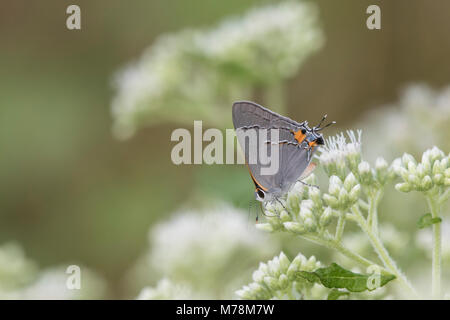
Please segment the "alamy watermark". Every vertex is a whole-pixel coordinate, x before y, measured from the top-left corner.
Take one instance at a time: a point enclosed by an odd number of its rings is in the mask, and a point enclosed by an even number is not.
[[[277,173],[279,169],[279,129],[237,128],[237,134],[234,129],[225,129],[225,140],[224,137],[224,132],[215,128],[209,128],[203,132],[202,121],[194,121],[193,136],[189,130],[183,128],[175,129],[171,135],[171,141],[179,142],[172,148],[171,155],[171,159],[173,163],[177,165],[184,164],[247,164],[259,166],[261,175],[272,175]],[[240,148],[236,146],[236,140],[239,141]],[[203,148],[204,142],[209,143]],[[235,150],[238,150],[237,155]]]

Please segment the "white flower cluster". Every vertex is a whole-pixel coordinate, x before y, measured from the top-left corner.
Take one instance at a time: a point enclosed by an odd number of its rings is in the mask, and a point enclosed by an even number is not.
[[[388,159],[392,159],[400,154],[398,150],[415,154],[421,152],[432,145],[437,145],[446,150],[450,149],[450,141],[448,138],[450,135],[450,85],[440,90],[435,90],[424,84],[415,84],[407,87],[404,91],[399,102],[381,108],[377,108],[373,111],[368,113],[359,125],[365,128],[364,144],[371,147],[364,151],[368,159],[374,159],[377,155],[382,154]]]
[[[236,97],[250,98],[253,90],[257,86],[269,86],[295,74],[305,58],[318,49],[323,44],[323,36],[317,25],[317,10],[313,4],[294,1],[287,1],[265,7],[254,9],[242,17],[226,20],[217,27],[208,31],[196,30],[189,30],[158,38],[139,60],[117,74],[115,81],[116,94],[112,102],[112,111],[115,122],[115,132],[119,138],[126,138],[132,135],[139,126],[160,121],[191,122],[199,118],[211,125],[226,125],[230,106]]]
[[[320,148],[320,153],[317,157],[326,172],[329,176],[335,175],[343,179],[346,177],[346,164],[355,169],[361,160],[361,137],[362,131],[358,130],[356,134],[351,130],[346,132],[351,142],[347,142],[345,135],[343,133],[327,138],[324,146]]]
[[[100,299],[105,298],[107,286],[104,280],[95,273],[86,267],[80,266],[81,273],[80,276],[80,289],[68,289],[67,284],[68,278],[70,275],[66,273],[66,266],[61,266],[44,270],[40,272],[38,278],[28,286],[14,293],[17,299],[50,300],[67,300],[90,299]]]
[[[397,184],[396,189],[403,192],[418,191],[428,191],[435,187],[441,189],[450,187],[450,166],[449,155],[446,156],[443,151],[436,147],[434,147],[424,152],[420,163],[417,162],[412,155],[404,154],[402,158],[399,158],[394,161],[393,167],[398,176],[402,178],[403,182]]]
[[[266,263],[260,263],[259,268],[252,274],[253,282],[245,286],[235,294],[240,298],[248,300],[279,299],[313,299],[323,295],[319,294],[319,285],[310,283],[306,280],[301,280],[296,276],[297,272],[302,271],[312,272],[321,267],[321,265],[313,255],[308,259],[300,253],[291,262],[282,251],[280,255],[275,257]]]
[[[256,227],[259,229],[270,232],[281,230],[286,230],[297,234],[314,233],[324,229],[332,221],[333,213],[330,207],[325,207],[322,198],[321,191],[316,187],[310,187],[306,186],[300,182],[297,182],[287,195],[286,202],[286,206],[278,202],[270,202],[265,205],[265,210],[266,222],[257,224]],[[315,184],[315,177],[313,174],[305,180],[310,184]]]
[[[320,148],[320,153],[317,157],[320,163],[329,177],[336,176],[342,181],[348,178],[352,181],[355,179],[363,186],[382,186],[395,177],[393,170],[382,157],[378,157],[375,162],[375,168],[371,168],[371,165],[366,161],[362,160],[362,154],[361,141],[362,131],[358,130],[356,134],[351,129],[347,133],[350,140],[349,143],[343,133],[328,138],[325,145]],[[348,172],[352,172],[353,176],[348,176]]]
[[[343,182],[340,178],[336,176],[332,176],[330,179],[329,190],[329,194],[325,194],[324,197],[325,202],[333,209],[338,210],[345,211],[358,201],[359,196],[361,188],[361,186],[357,181],[353,173],[349,173]]]
[[[229,276],[233,274],[230,267],[238,274],[248,269],[250,265],[272,254],[277,249],[275,244],[268,240],[267,236],[251,227],[245,213],[228,206],[221,206],[201,213],[192,211],[182,212],[176,215],[169,221],[156,225],[150,232],[150,240],[151,246],[149,256],[150,265],[156,273],[177,283],[184,283],[191,284],[193,289],[200,292],[220,287],[219,283],[224,286],[230,282]]]
[[[85,267],[81,267],[81,286],[79,290],[70,290],[66,284],[69,276],[66,272],[66,267],[63,266],[45,270],[39,271],[36,263],[26,257],[24,252],[20,246],[14,243],[8,243],[0,247],[0,299],[35,299],[39,300],[52,299],[99,299],[105,297],[106,286],[104,281],[97,275]]]

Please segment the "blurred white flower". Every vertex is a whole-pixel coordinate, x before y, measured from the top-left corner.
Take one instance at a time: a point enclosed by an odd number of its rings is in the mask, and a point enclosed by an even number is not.
[[[448,137],[450,134],[450,86],[446,87],[441,90],[433,90],[429,86],[422,84],[411,85],[405,89],[398,103],[391,104],[368,113],[359,125],[365,128],[367,134],[364,135],[364,144],[371,146],[365,150],[365,155],[368,159],[373,160],[382,153],[388,160],[398,156],[405,151],[416,155],[422,152],[431,145],[436,145],[445,150],[450,149],[450,141]]]
[[[263,233],[255,229],[245,213],[224,205],[204,212],[187,211],[178,213],[169,221],[154,226],[150,232],[150,239],[151,245],[149,259],[151,267],[163,276],[170,278],[172,281],[191,284],[194,290],[200,291],[205,290],[214,290],[223,291],[225,285],[229,285],[233,281],[238,281],[251,266],[258,261],[272,254],[277,249],[277,245]],[[215,292],[219,295],[224,293]]]
[[[142,289],[137,298],[137,300],[179,300],[192,299],[193,295],[192,291],[189,287],[185,285],[175,284],[167,278],[163,278],[157,283],[156,287],[146,287]]]
[[[323,44],[323,36],[317,25],[317,11],[314,4],[289,1],[251,10],[244,17],[228,19],[212,30],[188,30],[158,38],[137,61],[118,73],[115,79],[116,94],[112,102],[112,112],[115,122],[114,129],[118,138],[128,138],[140,126],[163,121],[186,122],[190,123],[196,119],[201,119],[208,125],[224,126],[228,124],[231,104],[237,99],[250,99],[255,87],[278,85],[280,81],[295,74],[305,58],[318,49]]]
[[[67,280],[69,276],[66,272],[66,268],[62,266],[60,267],[56,267],[42,271],[36,281],[19,291],[15,293],[19,299],[48,300],[56,300],[93,299],[100,299],[105,297],[106,289],[106,284],[100,277],[85,267],[81,267],[81,284],[80,289],[69,289],[66,284]]]
[[[37,271],[37,265],[31,260],[26,257],[24,252],[18,244],[14,243],[6,243],[0,247],[0,292],[5,292],[19,288],[27,284],[36,277]]]
[[[423,249],[426,253],[431,258],[433,243],[432,228],[426,228],[418,231],[416,235],[416,244],[419,248]],[[447,220],[443,220],[441,223],[441,244],[442,256],[444,260],[450,261],[450,222]]]

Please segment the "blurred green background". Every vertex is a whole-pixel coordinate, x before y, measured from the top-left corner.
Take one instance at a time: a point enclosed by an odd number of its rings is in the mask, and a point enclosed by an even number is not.
[[[72,1],[34,1],[17,0],[0,2],[0,243],[14,240],[23,246],[28,256],[43,267],[69,262],[85,264],[108,280],[111,297],[123,297],[122,282],[124,275],[148,246],[147,234],[151,225],[166,218],[186,202],[195,206],[209,198],[220,197],[246,210],[254,194],[245,168],[225,166],[174,166],[170,160],[170,153],[174,143],[170,141],[171,131],[180,126],[175,123],[161,123],[143,129],[127,141],[118,141],[112,134],[111,100],[114,94],[111,83],[117,70],[138,57],[161,34],[188,28],[207,28],[231,15],[242,14],[250,8],[274,2],[242,0],[216,1],[201,0],[187,1],[75,1],[81,7],[82,30],[69,31],[65,25],[67,7]],[[325,112],[343,128],[349,128],[369,110],[397,100],[401,90],[410,83],[421,81],[438,90],[450,82],[450,18],[450,1],[403,0],[389,1],[343,0],[311,1],[318,5],[320,21],[326,40],[323,47],[307,59],[296,76],[287,82],[287,115],[296,120],[307,119],[314,124]],[[369,31],[366,27],[366,7],[375,3],[380,5],[382,12],[382,30]]]

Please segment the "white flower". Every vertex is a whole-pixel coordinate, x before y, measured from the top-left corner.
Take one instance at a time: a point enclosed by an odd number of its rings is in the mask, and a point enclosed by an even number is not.
[[[192,299],[193,295],[192,291],[188,286],[179,284],[175,284],[167,278],[163,278],[157,283],[156,287],[147,287],[143,288],[136,299],[139,300],[181,300]]]
[[[37,271],[37,265],[31,260],[26,257],[24,252],[18,244],[14,243],[7,243],[0,246],[0,291],[6,292],[23,286],[27,284],[36,277]]]
[[[28,286],[18,291],[17,296],[21,299],[46,300],[52,300],[56,299],[61,300],[88,299],[100,299],[105,297],[106,285],[103,279],[85,267],[81,267],[81,272],[80,281],[81,279],[80,289],[69,289],[67,286],[68,277],[71,276],[66,273],[66,267],[62,266],[60,267],[56,267],[42,271],[36,281],[32,283]]]
[[[403,179],[403,182],[397,184],[396,189],[403,192],[408,192],[413,190],[420,191],[427,191],[434,187],[440,187],[445,188],[449,186],[446,179],[447,170],[450,168],[450,163],[449,159],[441,150],[436,147],[432,147],[434,148],[426,150],[423,154],[421,163],[417,163],[415,159],[410,155],[405,153],[399,161],[399,159],[395,160],[393,165],[395,173]]]
[[[230,103],[238,97],[242,99],[250,97],[255,86],[279,84],[283,80],[294,75],[307,57],[320,48],[323,42],[323,35],[317,24],[318,19],[316,5],[294,1],[286,1],[276,4],[251,10],[245,16],[228,19],[211,30],[188,30],[169,35],[161,36],[137,61],[118,73],[115,82],[116,94],[112,102],[112,112],[115,120],[114,129],[118,138],[126,138],[132,135],[137,128],[160,121],[191,122],[199,118],[210,124],[223,126],[228,124]]]
[[[235,292],[237,296],[242,299],[272,299],[270,298],[284,299],[288,298],[288,293],[298,298],[307,296],[311,299],[310,292],[306,289],[310,289],[315,285],[308,282],[307,280],[303,281],[296,279],[296,274],[300,271],[312,272],[321,267],[321,263],[313,256],[308,259],[300,253],[291,262],[282,251],[279,256],[276,256],[271,260],[266,263],[261,263],[259,267],[253,274],[253,278],[254,282],[247,285]],[[318,295],[312,295],[315,297]]]
[[[358,130],[356,134],[353,130],[348,130],[347,135],[351,142],[348,142],[343,132],[335,136],[332,136],[326,139],[325,145],[320,148],[320,153],[317,157],[329,176],[336,175],[343,179],[346,177],[346,163],[352,171],[357,166],[361,159],[361,137],[362,131]]]
[[[172,281],[190,283],[194,289],[212,289],[213,284],[217,287],[219,283],[228,283],[229,279],[224,274],[224,270],[228,270],[228,277],[232,275],[231,268],[238,274],[251,263],[267,256],[275,250],[276,245],[273,241],[269,241],[266,234],[254,228],[252,223],[247,219],[247,214],[226,205],[202,212],[184,211],[177,214],[168,221],[155,225],[150,232],[150,240],[151,246],[149,256],[151,266],[157,273],[170,278]]]

